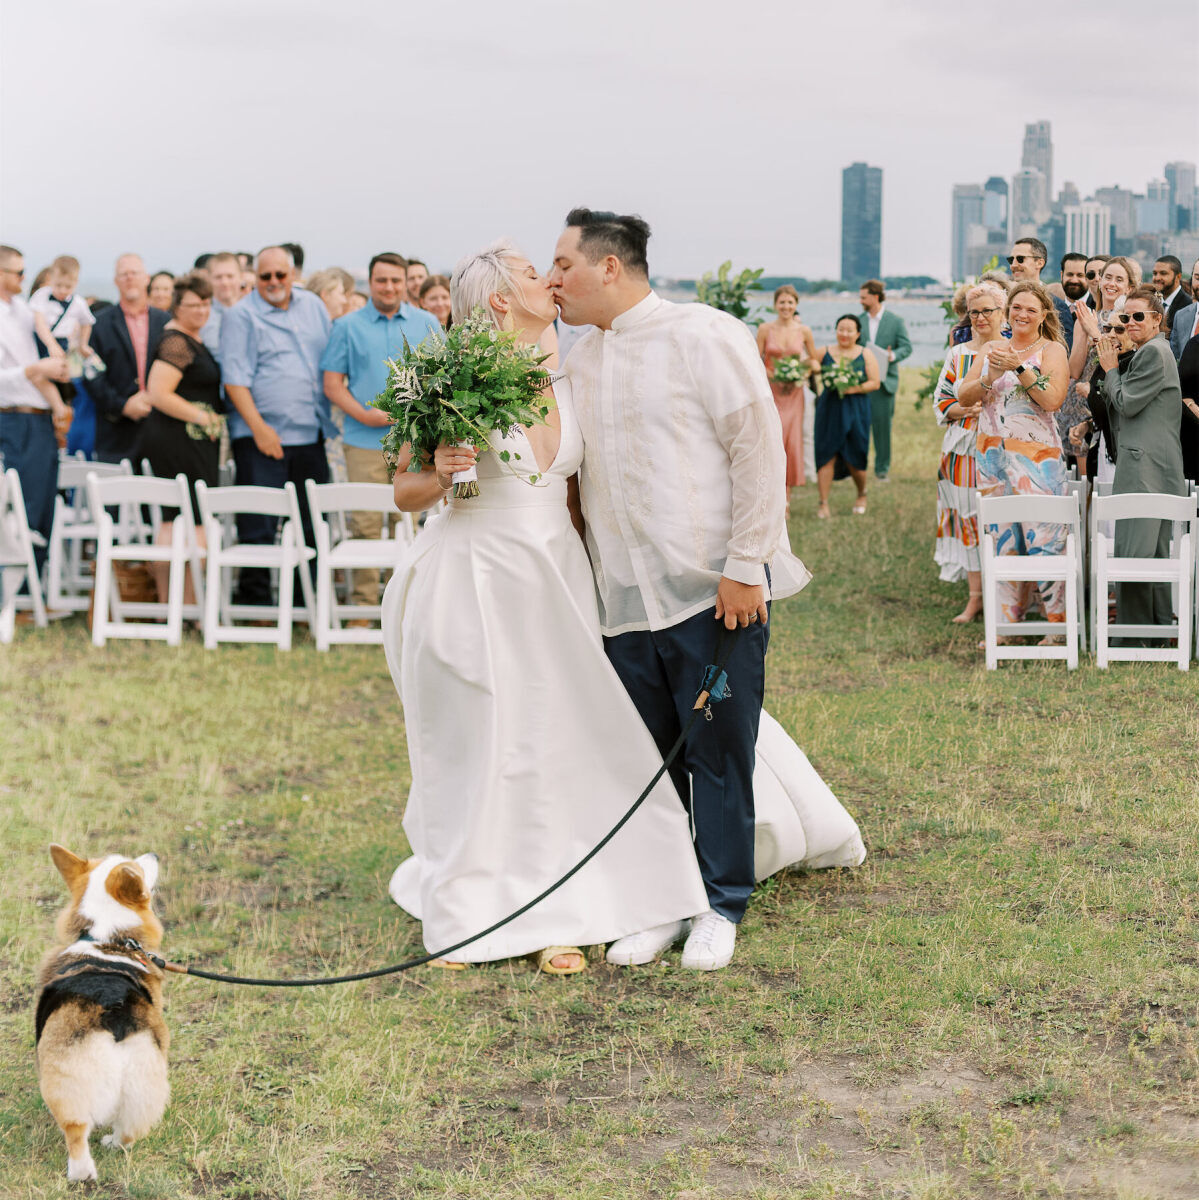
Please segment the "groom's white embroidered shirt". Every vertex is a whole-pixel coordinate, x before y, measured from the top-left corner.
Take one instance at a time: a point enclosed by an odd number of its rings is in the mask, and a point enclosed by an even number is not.
[[[565,366],[586,448],[580,472],[580,489],[604,635],[669,627],[713,606],[720,577],[767,587],[767,598],[792,594],[806,583],[809,574],[790,552],[785,523],[785,463],[780,422],[752,333],[738,319],[702,304],[672,304],[652,293],[613,321],[610,331],[593,330],[575,345]]]

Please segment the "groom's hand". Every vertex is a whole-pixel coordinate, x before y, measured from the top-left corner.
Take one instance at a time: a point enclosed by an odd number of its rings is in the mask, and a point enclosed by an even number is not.
[[[763,585],[746,585],[722,576],[719,582],[716,601],[715,618],[723,621],[727,629],[732,630],[739,626],[745,627],[752,622],[766,623],[768,616]]]

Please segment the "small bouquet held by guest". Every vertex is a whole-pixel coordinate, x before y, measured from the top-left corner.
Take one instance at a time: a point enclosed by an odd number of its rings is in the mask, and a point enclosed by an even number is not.
[[[394,463],[405,443],[413,449],[407,470],[419,472],[440,444],[474,445],[487,442],[492,431],[506,437],[518,427],[545,422],[550,409],[546,394],[552,379],[542,365],[546,357],[537,346],[517,343],[516,333],[499,331],[478,309],[467,321],[446,330],[443,337],[431,336],[414,349],[405,342],[405,358],[389,361],[388,385],[373,404],[394,422],[382,440],[384,454]],[[454,497],[465,498],[479,495],[476,469],[471,467],[454,475]],[[497,455],[503,463],[516,456],[505,450]],[[536,484],[540,475],[529,475],[528,482]]]
[[[226,419],[207,403],[192,401],[192,407],[198,409],[203,413],[205,418],[203,422],[186,422],[185,429],[187,435],[194,440],[202,440],[219,441],[224,431]]]
[[[832,365],[822,368],[822,374],[825,384],[834,388],[841,397],[845,396],[850,389],[860,386],[864,381],[863,376],[859,369],[856,361],[847,359],[836,360]]]
[[[811,369],[811,365],[807,359],[797,354],[779,358],[775,363],[773,370],[773,377],[776,382],[792,387],[804,383]]]

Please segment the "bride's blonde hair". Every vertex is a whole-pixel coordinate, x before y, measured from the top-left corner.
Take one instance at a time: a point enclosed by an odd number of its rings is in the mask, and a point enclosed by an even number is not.
[[[463,256],[454,267],[450,283],[452,318],[456,326],[468,318],[476,308],[481,308],[498,328],[500,323],[489,302],[492,293],[511,295],[516,288],[513,266],[529,261],[510,239],[505,238],[496,241],[481,251]]]

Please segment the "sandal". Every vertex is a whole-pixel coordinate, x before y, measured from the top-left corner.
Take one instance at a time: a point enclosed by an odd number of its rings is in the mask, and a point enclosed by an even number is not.
[[[867,510],[866,501],[866,496],[863,494],[858,497],[851,510],[854,515],[865,515]]]
[[[587,967],[587,961],[584,953],[579,947],[558,945],[547,947],[539,952],[533,957],[538,971],[550,975],[572,975],[582,972]],[[568,967],[556,966],[553,962],[554,958],[568,956],[577,957],[580,965]]]

